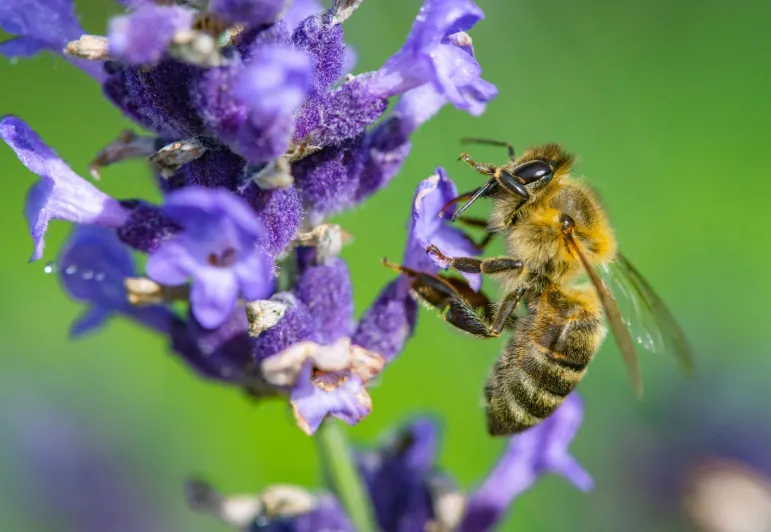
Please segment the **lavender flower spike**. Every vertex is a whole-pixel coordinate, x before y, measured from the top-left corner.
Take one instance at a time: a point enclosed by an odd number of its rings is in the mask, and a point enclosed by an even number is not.
[[[233,309],[239,294],[248,300],[263,299],[272,293],[274,285],[272,260],[259,246],[264,240],[264,230],[261,222],[244,200],[224,189],[208,189],[197,186],[189,186],[169,194],[162,209],[163,214],[184,228],[179,234],[162,242],[160,246],[148,259],[147,270],[148,276],[160,284],[175,286],[183,284],[193,278],[190,301],[193,314],[200,324],[207,328],[214,328],[224,323]]]
[[[511,440],[506,453],[479,489],[471,497],[467,514],[462,528],[463,532],[481,532],[492,530],[517,495],[530,488],[541,474],[551,472],[557,473],[565,477],[583,491],[590,491],[593,486],[593,479],[568,452],[567,448],[574,437],[582,420],[582,402],[578,395],[572,393],[559,408],[545,421]]]
[[[454,210],[449,210],[440,218],[440,214],[444,206],[458,195],[456,186],[442,167],[438,167],[434,175],[422,181],[417,188],[413,201],[412,218],[407,248],[404,259],[405,265],[414,269],[431,272],[436,271],[436,267],[447,268],[447,264],[444,263],[433,254],[426,255],[426,247],[433,245],[448,257],[475,256],[480,252],[462,231],[449,225],[448,221]],[[475,291],[481,287],[481,276],[477,274],[463,274]]]
[[[129,218],[129,211],[116,201],[73,172],[69,166],[55,154],[25,122],[13,116],[0,117],[0,136],[14,151],[22,163],[30,170],[42,178],[29,190],[25,206],[25,213],[34,242],[34,250],[30,261],[41,259],[44,248],[44,238],[50,219],[59,219],[82,224],[93,224],[114,228],[121,226]]]
[[[485,102],[495,95],[495,87],[480,78],[481,68],[466,45],[467,37],[458,39],[458,34],[469,29],[484,16],[481,9],[470,0],[425,0],[405,44],[399,52],[390,58],[378,72],[372,89],[385,96],[403,93],[427,83],[433,86],[438,93],[443,95],[458,108],[476,115],[483,111]]]
[[[133,13],[112,19],[108,31],[110,57],[132,64],[147,64],[159,61],[176,33],[182,30],[189,29],[193,24],[195,13],[192,9],[176,6],[162,6],[151,4],[140,5]]]

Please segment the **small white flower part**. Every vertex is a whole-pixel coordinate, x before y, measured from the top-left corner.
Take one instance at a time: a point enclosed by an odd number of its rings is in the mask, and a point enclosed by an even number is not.
[[[204,144],[200,138],[197,137],[171,143],[163,147],[155,153],[149,159],[150,163],[155,167],[162,177],[167,179],[171,177],[184,165],[200,158],[208,151],[208,147]]]
[[[249,336],[256,338],[265,331],[276,325],[283,317],[288,309],[287,304],[273,299],[259,300],[247,302],[245,306],[247,317],[249,324]]]
[[[103,36],[86,34],[76,40],[68,42],[63,51],[65,55],[81,59],[92,60],[106,60],[110,59],[109,52],[109,46],[107,37]]]
[[[439,474],[433,474],[428,479],[428,488],[431,496],[434,518],[426,526],[426,532],[449,532],[458,530],[466,514],[467,502],[466,496],[448,476]]]

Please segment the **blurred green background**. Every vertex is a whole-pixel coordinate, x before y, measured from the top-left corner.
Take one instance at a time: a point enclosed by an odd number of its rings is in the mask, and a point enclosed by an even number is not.
[[[517,501],[503,530],[684,530],[679,521],[642,526],[630,516],[659,519],[620,465],[637,459],[628,442],[643,433],[655,436],[675,391],[709,395],[713,385],[700,386],[700,378],[733,370],[721,386],[748,390],[752,375],[761,385],[769,370],[768,303],[771,297],[768,203],[771,198],[768,158],[771,80],[769,73],[771,4],[760,0],[611,2],[603,0],[519,0],[515,2],[477,0],[488,16],[471,32],[485,78],[497,84],[501,94],[478,119],[447,107],[415,135],[412,155],[393,185],[338,221],[355,233],[355,242],[344,251],[353,273],[357,311],[362,312],[393,274],[379,265],[380,257],[400,258],[406,236],[405,226],[415,185],[442,164],[463,191],[478,185],[480,177],[456,160],[462,135],[507,139],[521,150],[535,143],[558,141],[578,155],[577,174],[587,176],[605,200],[623,250],[656,287],[681,322],[697,352],[698,376],[687,383],[672,361],[652,354],[642,360],[647,396],[636,402],[612,342],[606,342],[579,389],[586,403],[585,419],[572,450],[596,479],[596,491],[584,495],[558,477],[547,477]],[[298,430],[284,404],[251,404],[238,391],[201,381],[167,352],[162,340],[118,319],[97,334],[74,343],[67,338],[69,324],[81,309],[60,291],[56,278],[43,272],[45,261],[53,258],[69,227],[54,222],[47,238],[46,260],[27,265],[32,246],[21,211],[26,191],[35,178],[2,146],[0,160],[5,191],[0,198],[4,259],[0,265],[0,385],[3,413],[13,412],[39,400],[78,424],[87,440],[100,443],[173,530],[214,531],[219,525],[186,509],[181,484],[192,473],[202,474],[227,492],[249,492],[278,481],[314,486],[318,468],[312,440]],[[466,486],[474,486],[494,463],[505,442],[486,436],[481,405],[482,386],[502,343],[465,337],[422,310],[417,335],[373,391],[374,412],[350,433],[357,442],[370,443],[390,427],[415,414],[427,411],[442,419],[441,465]],[[105,100],[92,80],[50,53],[13,64],[0,61],[0,112],[22,116],[82,176],[94,154],[129,123]],[[359,56],[356,72],[376,69],[401,45],[420,4],[415,0],[366,0],[344,29]],[[0,530],[42,531],[37,501],[20,502],[14,495],[29,479],[12,453],[0,452]],[[143,164],[131,163],[105,169],[100,187],[116,197],[157,197]],[[98,34],[117,6],[108,0],[78,2],[85,29]],[[473,146],[474,157],[492,162],[505,160],[504,150]],[[760,423],[771,419],[768,396],[759,392],[754,403]],[[6,452],[16,433],[6,414],[0,431]]]

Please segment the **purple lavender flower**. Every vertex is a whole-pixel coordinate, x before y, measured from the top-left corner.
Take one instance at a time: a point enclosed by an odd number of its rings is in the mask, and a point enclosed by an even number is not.
[[[257,163],[269,161],[283,155],[289,148],[292,132],[292,115],[302,104],[310,87],[313,68],[310,58],[304,53],[289,46],[272,46],[260,48],[253,54],[250,65],[246,66],[235,82],[234,97],[243,104],[247,112],[246,120],[237,133],[236,150],[251,162]]]
[[[269,296],[273,292],[272,261],[259,246],[264,237],[264,229],[259,219],[242,199],[225,190],[214,190],[190,186],[169,194],[163,207],[163,214],[183,227],[183,231],[163,243],[148,259],[147,271],[150,278],[164,285],[181,285],[193,278],[190,296],[190,303],[193,314],[204,327],[215,328],[223,323],[234,308],[239,294],[248,300],[259,299]]]
[[[436,267],[445,268],[449,267],[433,254],[426,254],[426,248],[430,245],[436,246],[447,257],[472,256],[479,254],[479,250],[464,232],[449,225],[448,221],[455,209],[450,209],[441,216],[443,207],[458,195],[456,187],[443,168],[439,167],[434,175],[420,183],[414,197],[410,233],[404,259],[405,265],[414,269],[431,272],[436,271]],[[481,276],[477,274],[463,274],[475,291],[481,287]]]
[[[417,306],[403,277],[388,284],[359,321],[354,320],[353,291],[347,266],[340,257],[341,228],[323,223],[327,217],[355,206],[393,179],[410,150],[410,134],[446,102],[477,115],[495,91],[482,77],[465,31],[481,18],[481,11],[469,0],[426,0],[403,48],[375,72],[345,75],[354,66],[342,27],[359,3],[339,0],[326,10],[317,1],[218,0],[207,3],[208,13],[196,11],[196,3],[163,6],[151,1],[124,0],[128,13],[111,21],[107,37],[82,36],[70,2],[58,0],[47,11],[56,16],[45,29],[24,10],[32,4],[15,0],[0,9],[0,26],[21,38],[1,45],[0,50],[63,49],[74,62],[87,58],[106,95],[126,116],[157,136],[122,135],[98,155],[95,167],[147,155],[164,198],[159,206],[139,199],[118,202],[78,176],[19,119],[7,116],[0,123],[0,134],[28,168],[42,178],[29,194],[26,211],[36,249],[32,259],[41,258],[47,222],[59,218],[79,225],[62,259],[79,272],[105,273],[103,284],[90,284],[82,277],[63,277],[68,293],[91,306],[75,332],[97,327],[109,315],[124,314],[168,337],[173,351],[201,376],[245,388],[253,395],[284,394],[304,431],[311,433],[330,415],[354,425],[372,410],[366,384],[402,351],[415,326]],[[425,246],[432,242],[447,254],[473,254],[470,244],[436,217],[440,204],[455,192],[450,180],[441,173],[417,197],[405,262],[429,269],[437,268],[425,255]],[[136,277],[123,245],[148,255],[145,278]],[[195,24],[204,17],[231,25],[216,39]],[[188,303],[188,314],[173,315],[168,305],[180,301]],[[392,113],[384,117],[390,100],[399,98]],[[92,242],[101,249],[88,250],[82,242]]]
[[[60,54],[68,42],[79,38],[84,32],[74,12],[73,0],[6,0],[0,6],[0,29],[17,37],[0,43],[0,54],[9,57],[30,57],[43,50],[50,50]],[[76,59],[71,61],[99,81],[104,78],[104,73],[99,64]]]
[[[140,6],[133,12],[128,15],[115,18],[110,22],[108,35],[109,41],[109,53],[112,58],[131,64],[146,64],[158,62],[178,31],[188,29],[192,26],[195,14],[194,10],[178,6],[160,6],[149,3]]]
[[[127,221],[129,213],[127,209],[76,174],[55,154],[25,122],[13,116],[6,116],[0,119],[0,136],[14,151],[25,166],[42,179],[29,190],[25,207],[25,213],[34,242],[34,250],[31,260],[37,260],[42,256],[44,245],[44,237],[50,219],[59,219],[82,224],[95,224],[115,228],[119,227]]]
[[[136,274],[129,249],[119,241],[114,232],[101,227],[82,225],[73,229],[59,256],[56,267],[65,291],[74,299],[88,304],[89,308],[72,324],[71,335],[77,337],[101,327],[106,320],[115,315],[125,315],[159,332],[168,332],[173,315],[168,309],[160,305],[139,307],[130,304],[125,285],[126,279]]]
[[[580,399],[574,394],[545,422],[511,439],[502,456],[481,486],[466,494],[444,473],[436,469],[437,431],[431,419],[417,419],[397,433],[385,439],[377,450],[359,452],[357,460],[358,468],[373,504],[379,529],[384,532],[406,532],[416,530],[457,530],[461,532],[484,532],[492,530],[504,518],[518,495],[531,487],[541,476],[552,472],[561,475],[582,490],[592,489],[592,479],[567,451],[581,421],[582,407]],[[295,512],[270,516],[263,501],[275,499],[260,495],[253,497],[252,512],[235,512],[238,500],[242,511],[246,506],[244,497],[224,498],[197,484],[197,497],[191,497],[191,505],[244,530],[306,530],[318,530],[332,517],[343,526],[335,530],[354,530],[343,520],[345,515],[340,507],[327,502],[329,495],[308,493],[298,488],[287,489],[284,496],[285,508],[293,508]],[[327,511],[319,514],[320,507]]]

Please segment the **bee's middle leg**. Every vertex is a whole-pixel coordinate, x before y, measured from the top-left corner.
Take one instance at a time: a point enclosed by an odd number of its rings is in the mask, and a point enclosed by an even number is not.
[[[481,259],[474,257],[459,257],[451,258],[442,253],[437,247],[432,244],[426,248],[427,253],[433,254],[443,261],[447,263],[449,267],[463,273],[480,274],[495,274],[499,273],[517,271],[521,273],[523,266],[522,261],[508,257],[493,257]]]

